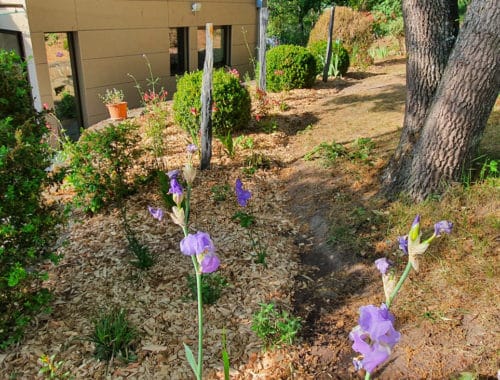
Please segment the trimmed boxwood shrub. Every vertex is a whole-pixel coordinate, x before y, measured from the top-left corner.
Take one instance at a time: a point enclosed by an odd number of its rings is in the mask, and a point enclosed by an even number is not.
[[[332,44],[332,52],[331,61],[332,63],[336,55],[338,55],[339,62],[338,63],[338,70],[341,75],[345,75],[347,72],[350,64],[348,52],[340,41],[337,41]],[[311,43],[307,48],[312,53],[316,60],[316,75],[322,74],[323,70],[327,46],[327,41],[322,40]]]
[[[37,264],[47,258],[55,258],[51,250],[56,238],[56,227],[61,221],[59,214],[43,202],[42,192],[48,183],[48,174],[45,169],[50,165],[50,150],[45,141],[48,131],[42,114],[36,112],[33,106],[25,63],[13,52],[8,52],[0,49],[0,351],[21,338],[24,329],[34,315],[42,310],[50,298],[50,292],[41,285],[45,275],[38,270]]]
[[[228,72],[223,69],[218,69],[213,71],[213,101],[212,126],[214,135],[218,137],[225,136],[234,131],[239,130],[247,126],[251,116],[251,99],[248,90],[240,83],[239,76],[232,72]],[[177,89],[173,98],[173,109],[174,119],[177,124],[190,133],[196,143],[200,126],[201,118],[201,101],[202,71],[196,71],[184,75],[177,80]]]
[[[312,53],[304,47],[292,45],[280,45],[267,51],[266,56],[266,76],[267,90],[276,92],[298,88],[309,88],[313,86],[316,76],[316,60]]]

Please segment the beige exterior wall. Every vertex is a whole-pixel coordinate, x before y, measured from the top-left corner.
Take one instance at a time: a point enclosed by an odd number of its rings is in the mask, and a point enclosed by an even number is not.
[[[44,42],[44,32],[75,32],[77,67],[85,126],[107,118],[107,110],[97,96],[108,88],[119,88],[123,90],[130,107],[138,107],[139,99],[134,80],[126,74],[131,74],[144,86],[148,71],[143,54],[151,61],[154,76],[161,78],[161,84],[171,95],[175,89],[175,77],[170,75],[169,36],[169,28],[189,27],[189,69],[194,70],[197,66],[197,28],[211,22],[216,26],[231,25],[231,65],[244,73],[250,69],[249,49],[254,53],[257,36],[258,13],[255,0],[225,0],[201,1],[201,10],[195,13],[191,11],[192,1],[148,0],[25,0],[41,101],[49,103],[51,99],[51,92],[47,60]]]

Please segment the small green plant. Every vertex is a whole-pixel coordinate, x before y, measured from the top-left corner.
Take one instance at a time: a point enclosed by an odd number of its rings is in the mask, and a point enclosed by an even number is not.
[[[218,137],[224,148],[224,152],[226,153],[228,157],[232,158],[235,156],[236,152],[236,145],[231,134],[231,132],[228,132],[227,135]]]
[[[134,348],[137,335],[136,329],[130,323],[127,319],[127,312],[123,309],[115,309],[109,312],[100,314],[98,318],[93,321],[94,329],[92,334],[88,339],[95,344],[94,354],[97,359],[107,361],[118,357],[127,362],[135,360]]]
[[[269,91],[276,92],[298,88],[309,88],[313,86],[316,76],[316,60],[312,53],[304,47],[293,45],[280,45],[270,49],[266,53],[266,70],[267,86]]]
[[[230,188],[228,184],[224,184],[222,185],[215,185],[211,187],[212,197],[216,202],[220,202],[225,201],[227,197],[230,190]]]
[[[215,304],[220,297],[224,287],[228,286],[227,280],[222,276],[218,274],[206,273],[208,274],[202,274],[201,277],[202,301],[204,305],[208,305]],[[196,301],[197,297],[197,290],[196,277],[193,275],[188,275],[187,279],[188,285],[190,292],[190,298]]]
[[[149,268],[154,264],[154,260],[152,256],[148,247],[140,242],[137,237],[135,232],[128,226],[124,229],[126,229],[126,237],[128,244],[128,248],[136,258],[131,262],[140,269],[145,269]]]
[[[254,153],[245,159],[245,166],[244,171],[246,170],[248,173],[253,174],[259,169],[270,169],[271,165],[271,161],[266,155],[262,153],[254,152]]]
[[[116,104],[120,103],[124,101],[124,95],[123,91],[119,89],[114,88],[112,89],[106,89],[105,93],[101,95],[100,93],[99,97],[104,104]]]
[[[293,316],[286,311],[278,311],[273,303],[268,304],[260,304],[260,310],[253,315],[251,328],[264,343],[265,348],[279,347],[292,344],[298,333],[301,326],[300,319]]]
[[[46,355],[42,355],[39,359],[41,367],[38,373],[40,375],[46,380],[58,380],[69,379],[73,378],[69,371],[62,373],[62,365],[65,363],[62,361],[55,361],[56,354],[50,356]]]
[[[346,156],[347,152],[346,148],[342,144],[336,143],[334,140],[331,144],[324,142],[320,144],[314,148],[304,156],[304,160],[309,161],[317,159],[322,159],[324,166],[332,166],[336,159],[342,156]]]
[[[253,149],[255,144],[253,138],[248,136],[240,135],[234,139],[234,145],[243,149],[247,149],[249,150]]]
[[[332,46],[328,75],[337,77],[338,76],[342,76],[346,74],[348,70],[350,62],[348,53],[342,44],[340,40],[335,40]],[[313,55],[316,59],[316,75],[322,75],[326,60],[327,41],[323,40],[319,40],[310,44],[307,48]]]
[[[48,46],[52,46],[56,44],[57,43],[59,39],[59,35],[56,33],[46,33],[44,37],[45,40]]]
[[[357,159],[369,163],[372,151],[375,147],[375,142],[370,138],[357,138],[354,143],[354,148],[349,154],[349,159]]]

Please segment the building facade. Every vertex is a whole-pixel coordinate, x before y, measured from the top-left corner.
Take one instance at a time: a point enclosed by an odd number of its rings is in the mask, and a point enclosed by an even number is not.
[[[208,0],[204,1],[158,0],[0,0],[0,48],[14,49],[26,58],[35,106],[40,110],[44,103],[63,111],[62,103],[72,100],[75,104],[75,116],[80,126],[87,127],[108,117],[107,111],[99,96],[109,89],[122,89],[131,108],[141,105],[136,83],[145,89],[151,76],[147,62],[149,62],[153,77],[160,79],[156,86],[165,88],[171,96],[175,90],[176,76],[203,67],[206,22],[214,24],[214,66],[236,68],[242,73],[250,71],[258,36],[258,2],[254,0]]]

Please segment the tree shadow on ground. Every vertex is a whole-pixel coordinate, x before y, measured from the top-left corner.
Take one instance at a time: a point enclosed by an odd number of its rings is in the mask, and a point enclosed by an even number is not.
[[[293,136],[300,132],[305,130],[310,126],[316,124],[319,120],[316,115],[310,112],[305,112],[301,113],[297,113],[285,115],[281,114],[277,115],[270,115],[263,118],[258,122],[255,122],[249,131],[256,132],[265,132],[263,133],[282,132],[288,136]]]
[[[387,221],[381,210],[386,203],[385,199],[378,194],[378,179],[382,166],[373,166],[366,162],[338,159],[330,167],[324,168],[317,162],[296,161],[294,173],[287,181],[287,187],[290,198],[301,201],[290,204],[290,210],[299,220],[305,229],[301,239],[297,243],[301,248],[301,261],[306,274],[297,276],[294,297],[294,310],[303,320],[302,338],[312,344],[328,329],[335,329],[335,326],[325,326],[321,321],[325,315],[333,314],[344,306],[347,301],[353,297],[363,297],[379,289],[379,275],[372,263],[377,256],[377,243],[385,241],[384,231]],[[376,143],[376,156],[386,156],[393,148],[388,146],[395,139],[397,131],[382,134],[373,138]],[[343,322],[340,331],[346,333]],[[359,178],[352,184],[352,177]]]
[[[404,85],[394,84],[374,87],[372,88],[378,90],[372,94],[366,95],[351,94],[334,97],[325,103],[325,107],[333,105],[332,110],[336,110],[347,107],[351,107],[356,104],[371,105],[368,109],[369,112],[376,112],[399,111],[401,107],[405,102],[406,87]],[[385,87],[385,91],[380,91],[381,87]]]

